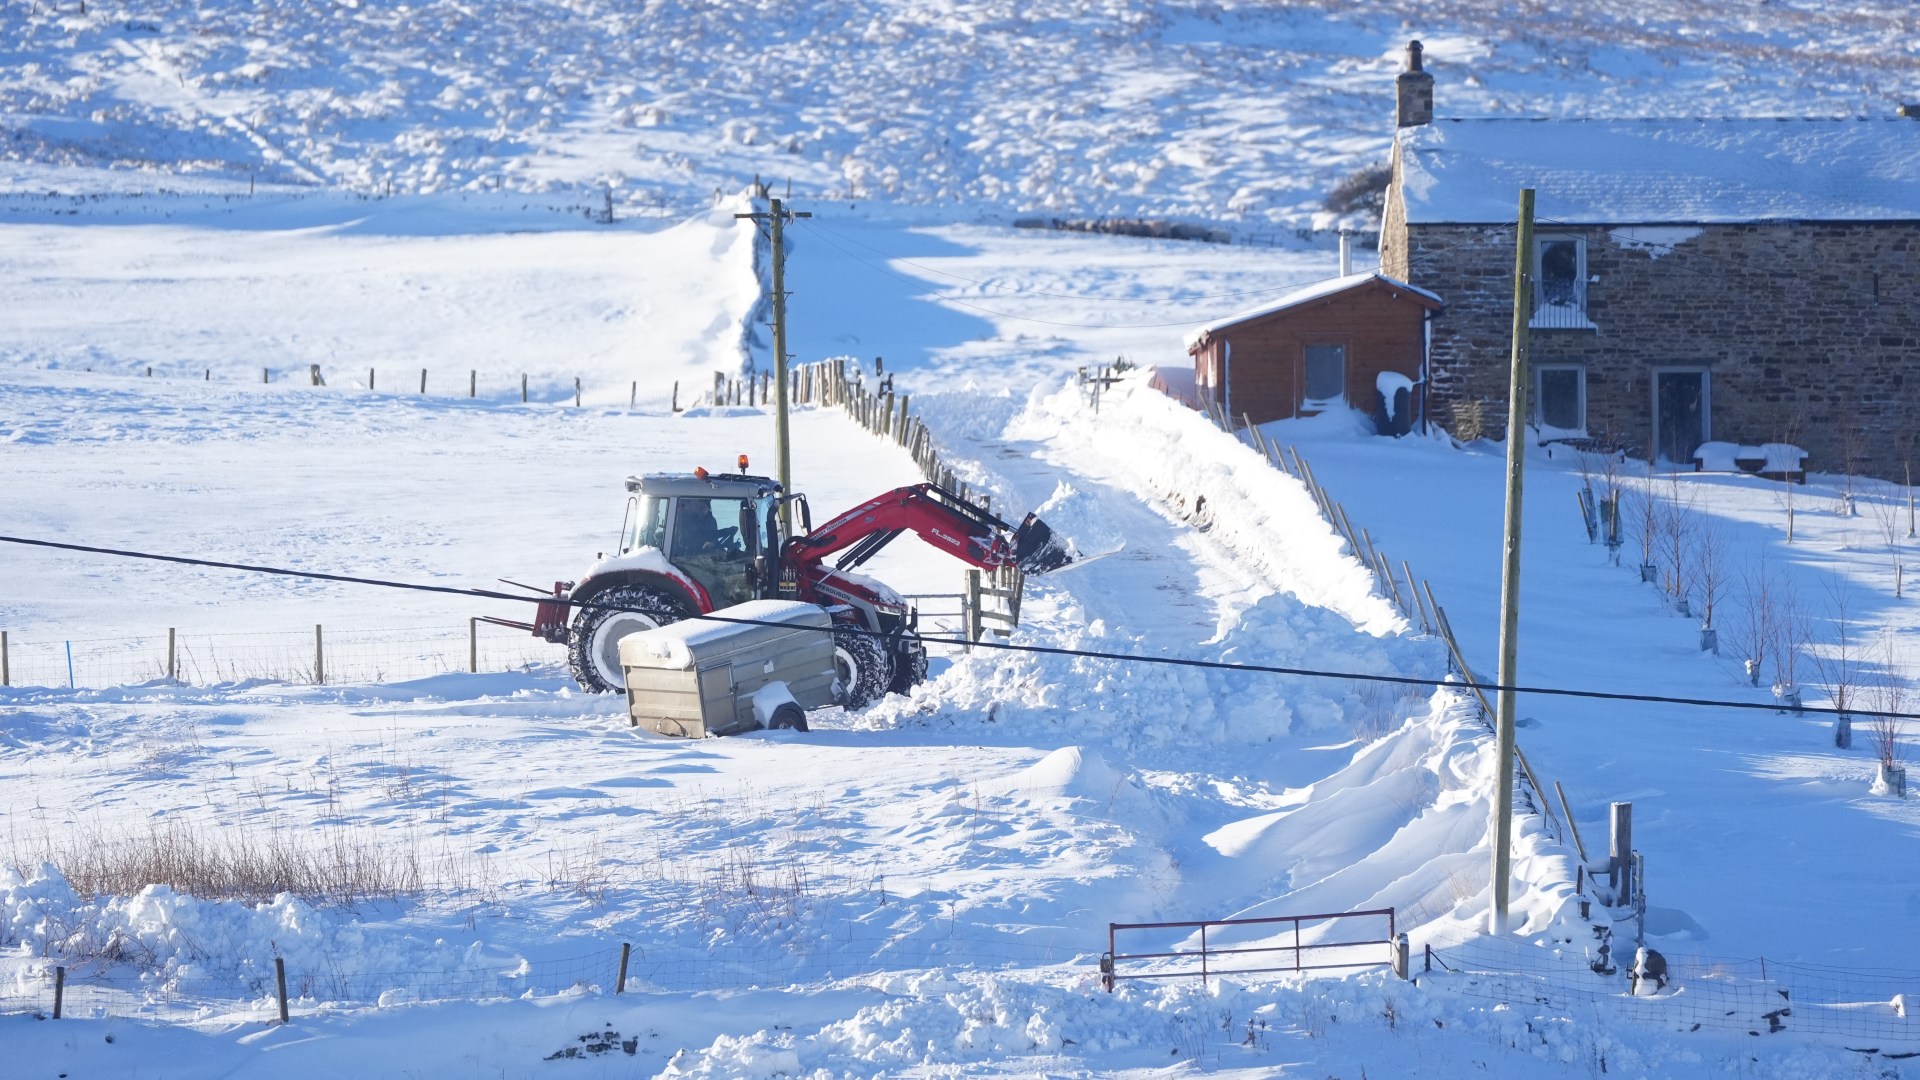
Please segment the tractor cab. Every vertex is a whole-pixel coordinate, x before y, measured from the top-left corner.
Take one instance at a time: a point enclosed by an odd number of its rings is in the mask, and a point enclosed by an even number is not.
[[[648,546],[660,550],[674,567],[699,584],[716,608],[779,595],[779,555],[783,541],[778,510],[783,499],[777,479],[746,474],[743,455],[739,474],[710,474],[700,468],[693,472],[632,477],[626,481],[630,496],[619,548],[622,555]]]

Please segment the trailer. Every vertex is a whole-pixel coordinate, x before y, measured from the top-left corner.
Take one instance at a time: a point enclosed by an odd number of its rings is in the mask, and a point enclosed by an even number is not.
[[[756,600],[715,611],[713,619],[696,617],[629,634],[618,642],[632,724],[669,736],[693,738],[728,735],[762,728],[807,731],[806,710],[840,703],[846,691],[837,684],[834,661],[834,623],[830,611],[818,605],[786,600]]]

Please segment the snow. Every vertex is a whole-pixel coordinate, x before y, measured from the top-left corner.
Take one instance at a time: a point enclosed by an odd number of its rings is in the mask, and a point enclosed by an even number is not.
[[[1649,225],[1725,224],[1775,220],[1846,221],[1905,221],[1920,216],[1920,166],[1915,165],[1913,120],[1888,116],[1880,119],[1449,119],[1400,131],[1406,219],[1411,223],[1496,223],[1513,219],[1516,193],[1525,187],[1537,190],[1536,217],[1544,222]],[[1670,236],[1650,242],[1670,249]]]
[[[1414,380],[1399,372],[1383,371],[1376,376],[1376,388],[1384,403],[1387,418],[1390,423],[1397,419],[1395,414],[1397,395],[1403,391],[1411,395],[1417,385]]]
[[[1303,485],[1134,374],[1090,399],[1076,368],[1182,364],[1185,332],[1326,278],[1324,190],[1383,154],[1404,11],[1376,6],[855,4],[828,17],[790,5],[471,7],[427,4],[28,5],[0,59],[0,440],[8,534],[458,588],[567,578],[615,541],[627,475],[774,454],[770,410],[699,403],[712,378],[766,365],[765,258],[735,193],[756,170],[800,208],[786,272],[796,358],[882,357],[950,467],[1009,521],[1036,509],[1082,557],[1026,584],[1019,629],[966,649],[934,642],[928,682],[859,712],[816,710],[811,728],[688,743],[632,727],[618,696],[581,694],[555,646],[468,620],[528,617],[526,604],[0,545],[0,611],[15,685],[0,688],[0,1045],[27,1068],[79,1076],[600,1075],[1883,1076],[1920,1046],[1905,1009],[1920,948],[1906,866],[1920,810],[1876,788],[1873,753],[1834,748],[1828,716],[1521,695],[1520,746],[1599,860],[1609,803],[1631,802],[1647,875],[1646,945],[1668,958],[1669,985],[1633,996],[1634,920],[1601,904],[1582,918],[1572,833],[1522,788],[1509,938],[1488,936],[1495,741],[1440,645],[1376,583]],[[1895,591],[1904,491],[1882,481],[1814,475],[1804,487],[1732,472],[1662,474],[1559,446],[1529,451],[1520,658],[1523,683],[1768,704],[1776,656],[1748,682],[1738,597],[1720,596],[1718,657],[1661,592],[1587,542],[1572,494],[1608,476],[1718,529],[1731,574],[1788,590],[1828,657],[1843,594],[1869,669],[1910,664],[1918,621]],[[1637,116],[1705,95],[1757,112],[1883,113],[1913,46],[1894,13],[1815,3],[1596,6],[1539,17],[1453,0],[1422,12],[1443,111]],[[1263,429],[1302,457],[1372,545],[1431,586],[1476,673],[1495,669],[1502,448],[1373,435],[1361,414],[1342,408]],[[1415,982],[1383,970],[1100,983],[1109,925],[1383,908],[1411,938]],[[89,867],[154,850],[356,867],[413,884],[352,900],[286,887],[222,897],[140,882],[92,893]],[[824,407],[794,412],[794,479],[823,517],[921,477],[904,451]],[[929,638],[957,636],[959,564],[904,536],[861,571],[917,604]],[[1200,218],[1259,248],[1006,227],[1024,216]],[[1912,161],[1853,182],[1838,206],[1896,205]],[[1768,128],[1874,137],[1906,128],[1850,120]],[[68,967],[66,1019],[45,1020],[53,963]],[[193,645],[183,680],[163,678],[167,632]],[[273,959],[289,970],[293,1023],[277,1024]],[[1645,175],[1668,181],[1707,160],[1692,148]],[[1811,706],[1833,700],[1805,656],[1797,678]],[[1221,930],[1210,942],[1288,944],[1265,929]],[[1654,218],[1640,242],[1677,243],[1684,221]],[[315,624],[325,625],[327,681],[312,671]]]

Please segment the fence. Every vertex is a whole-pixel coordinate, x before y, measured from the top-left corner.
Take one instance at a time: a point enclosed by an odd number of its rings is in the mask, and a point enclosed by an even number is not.
[[[1590,960],[1582,948],[1550,949],[1507,938],[1476,936],[1429,941],[1414,962],[1416,982],[1459,995],[1494,1002],[1534,1001],[1547,1010],[1565,1012],[1572,1006],[1607,1009],[1637,1022],[1675,1031],[1713,1030],[1761,1035],[1784,1031],[1867,1040],[1920,1043],[1920,1017],[1911,1016],[1908,1003],[1920,999],[1920,973],[1838,969],[1755,958],[1741,959],[1665,954],[1666,974],[1662,983],[1641,983],[1638,994],[1625,965]]]
[[[577,992],[702,992],[815,984],[942,966],[982,971],[1075,964],[1093,979],[1092,954],[1069,941],[1029,942],[1004,934],[966,932],[966,927],[932,927],[917,939],[888,928],[850,924],[818,942],[670,946],[612,945],[559,959],[532,960],[511,956],[463,960],[456,966],[435,970],[361,972],[325,961],[291,965],[277,956],[244,962],[222,976],[166,978],[83,961],[42,961],[0,984],[0,1014],[25,1012],[53,1018],[125,1018],[179,1022],[283,1022],[305,1013],[347,1007],[551,996]],[[903,938],[915,948],[902,950]]]
[[[1199,977],[1204,982],[1212,976],[1276,973],[1391,965],[1404,975],[1405,959],[1393,952],[1397,938],[1393,908],[1362,911],[1258,918],[1123,924],[1109,924],[1108,950],[1101,962],[1104,989],[1111,991],[1118,980]],[[1259,944],[1270,939],[1255,937],[1252,944],[1209,944],[1208,928],[1225,929],[1291,930],[1291,943]],[[1183,946],[1196,935],[1182,934],[1148,952],[1119,952],[1121,933],[1197,931],[1197,949]],[[1323,940],[1347,920],[1386,918],[1385,938],[1350,941]],[[1273,954],[1291,957],[1291,963],[1253,967],[1220,967],[1219,958],[1260,958],[1248,961],[1266,965]],[[1145,962],[1138,971],[1121,971],[1122,963]],[[1198,967],[1180,966],[1197,960]],[[1313,924],[1304,934],[1302,924]]]
[[[0,685],[94,687],[134,684],[163,679],[195,686],[249,680],[374,683],[417,678],[447,673],[521,670],[558,661],[555,648],[523,632],[495,629],[479,619],[469,619],[466,626],[429,626],[383,629],[347,629],[183,634],[171,627],[163,634],[140,637],[61,640],[19,638],[0,630]]]

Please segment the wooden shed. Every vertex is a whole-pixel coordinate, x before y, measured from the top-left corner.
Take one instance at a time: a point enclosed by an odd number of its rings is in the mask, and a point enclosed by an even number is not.
[[[1194,360],[1196,393],[1221,405],[1236,422],[1244,417],[1254,424],[1315,414],[1334,408],[1352,408],[1373,416],[1382,433],[1401,434],[1418,424],[1427,354],[1427,321],[1443,307],[1438,296],[1375,271],[1335,278],[1291,293],[1276,301],[1198,328],[1188,336],[1187,347]]]

